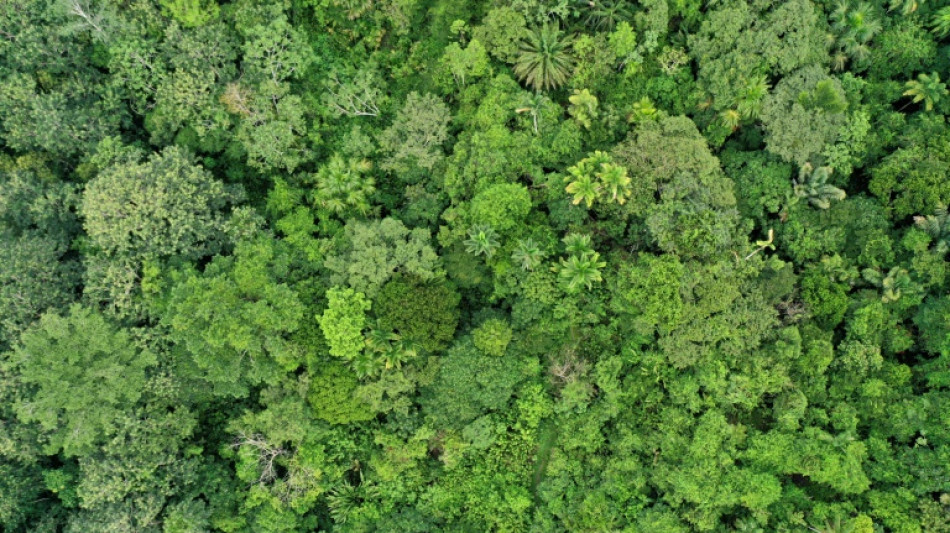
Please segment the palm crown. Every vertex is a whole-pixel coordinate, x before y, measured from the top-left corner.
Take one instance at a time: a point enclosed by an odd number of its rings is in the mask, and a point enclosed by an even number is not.
[[[543,259],[545,254],[538,244],[532,239],[528,238],[519,241],[512,254],[512,260],[519,264],[522,269],[530,271],[537,267]]]
[[[595,152],[568,169],[569,176],[565,179],[569,182],[565,190],[574,197],[572,202],[576,205],[584,202],[589,209],[602,195],[606,194],[609,200],[623,205],[631,194],[631,179],[628,175],[626,167],[612,163],[609,155],[600,151]]]
[[[950,34],[950,6],[946,6],[937,11],[934,15],[930,24],[934,34],[941,38],[945,37]]]
[[[950,250],[950,215],[946,206],[938,206],[933,215],[921,216],[915,216],[914,221],[916,226],[923,230],[933,238],[936,244],[936,251],[942,254]]]
[[[574,62],[573,58],[570,54],[571,38],[563,35],[559,28],[545,24],[539,29],[529,31],[527,37],[521,44],[519,55],[514,66],[514,72],[523,81],[537,91],[555,89],[564,83],[570,75]]]
[[[935,72],[928,75],[923,73],[918,75],[918,79],[909,81],[906,84],[907,90],[902,94],[905,96],[913,96],[913,103],[924,102],[926,111],[932,111],[935,103],[948,94],[948,89],[946,85],[940,81],[939,75]]]
[[[606,266],[606,262],[600,261],[599,253],[593,250],[590,235],[570,234],[564,237],[563,241],[570,256],[566,259],[561,259],[559,271],[560,280],[567,292],[574,293],[579,291],[581,287],[586,287],[589,291],[593,286],[593,284],[602,281],[601,269]]]
[[[793,191],[796,197],[806,199],[813,205],[821,209],[829,209],[831,200],[843,200],[846,196],[845,191],[827,183],[832,171],[830,167],[825,166],[816,168],[810,163],[805,163],[800,170],[798,179],[794,183]]]
[[[473,226],[469,233],[469,238],[464,243],[468,252],[477,256],[484,255],[491,257],[500,244],[498,239],[498,235],[491,226],[482,224]]]
[[[315,205],[336,214],[341,214],[351,210],[364,214],[371,209],[369,198],[376,191],[374,178],[363,175],[372,168],[372,164],[366,160],[351,159],[347,160],[338,155],[334,155],[326,165],[322,167],[316,175],[316,189],[313,193],[313,200]]]

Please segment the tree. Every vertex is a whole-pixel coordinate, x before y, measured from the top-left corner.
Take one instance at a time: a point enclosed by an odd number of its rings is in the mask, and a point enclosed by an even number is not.
[[[415,276],[424,281],[436,280],[444,276],[438,255],[432,247],[428,230],[421,228],[408,229],[403,223],[393,217],[366,222],[349,221],[344,229],[340,245],[327,254],[323,264],[331,273],[331,283],[335,285],[347,285],[373,299],[383,285],[397,273]]]
[[[328,300],[327,308],[319,320],[320,326],[327,341],[331,355],[350,361],[358,357],[364,348],[364,338],[363,331],[366,327],[366,313],[371,309],[371,302],[362,294],[350,288],[342,288],[334,287],[327,291],[326,295]]]
[[[280,249],[280,244],[264,234],[238,241],[232,256],[216,256],[202,273],[186,272],[171,288],[162,320],[169,329],[169,335],[190,358],[195,368],[185,367],[192,379],[199,379],[209,383],[213,394],[228,397],[245,397],[253,386],[275,382],[281,373],[296,370],[304,360],[302,350],[290,337],[299,328],[304,315],[304,307],[294,290],[285,283],[289,270],[287,251]]]
[[[237,191],[231,191],[202,167],[195,164],[188,153],[178,147],[170,147],[144,161],[130,160],[117,161],[104,169],[86,186],[81,207],[86,232],[92,244],[109,256],[138,260],[177,256],[193,260],[213,253],[220,249],[224,239],[222,209],[241,196]]]
[[[493,185],[478,193],[472,198],[469,212],[472,223],[491,226],[495,230],[503,234],[522,224],[531,210],[532,200],[528,189],[523,185],[516,183],[503,183]]]
[[[905,96],[911,96],[913,103],[925,102],[925,110],[932,111],[935,104],[939,102],[942,97],[950,94],[945,83],[941,83],[939,76],[935,71],[928,75],[923,73],[919,74],[917,80],[908,81],[904,86],[908,89],[902,94]]]
[[[848,105],[839,81],[824,73],[820,68],[812,66],[804,68],[784,78],[775,86],[775,90],[763,102],[762,121],[765,128],[767,149],[787,161],[802,165],[836,141],[845,123],[844,109]]]
[[[36,320],[46,311],[66,308],[74,299],[79,274],[76,262],[61,260],[65,250],[61,243],[46,236],[26,233],[17,238],[0,230],[0,346],[6,346],[14,340],[20,332]]]
[[[630,192],[626,210],[641,216],[653,205],[658,191],[664,188],[678,176],[686,174],[697,176],[715,175],[719,170],[719,161],[711,153],[707,142],[690,118],[679,116],[640,121],[630,132],[625,140],[613,148],[610,153],[613,162],[626,168],[631,176]]]
[[[450,111],[443,101],[436,96],[428,93],[422,94],[410,92],[404,105],[397,113],[392,125],[381,133],[378,138],[380,149],[387,156],[382,165],[384,169],[391,170],[401,173],[410,170],[413,165],[430,171],[443,157],[441,146],[448,138],[448,125],[451,119]]]
[[[219,7],[217,3],[210,3],[199,0],[161,0],[160,4],[174,19],[186,27],[196,27],[203,26],[218,16],[219,12]]]
[[[474,345],[481,351],[486,354],[496,356],[503,356],[513,337],[513,331],[509,324],[504,320],[496,318],[486,319],[478,328],[472,331]]]
[[[519,42],[522,35],[527,31],[525,16],[508,6],[498,6],[489,10],[482,20],[480,25],[474,27],[472,31],[473,39],[480,41],[491,55],[506,63],[514,63],[518,55]]]
[[[424,391],[421,401],[424,410],[439,428],[459,428],[487,411],[502,409],[512,395],[515,386],[522,378],[517,357],[495,357],[484,354],[477,349],[470,336],[456,341],[441,360],[438,376],[433,384]]]
[[[67,314],[47,313],[34,325],[24,332],[10,356],[10,364],[14,365],[20,380],[30,386],[30,393],[15,406],[18,417],[25,422],[38,422],[47,437],[46,452],[52,455],[62,450],[66,456],[84,455],[93,450],[113,432],[122,413],[138,400],[146,379],[146,370],[156,364],[156,355],[138,346],[127,332],[118,328],[93,310],[75,304],[69,307]]]
[[[305,36],[291,25],[285,16],[281,15],[263,24],[247,29],[244,47],[243,64],[248,74],[255,80],[264,80],[277,83],[290,79],[304,76],[308,67],[314,60],[312,49],[307,44]]]
[[[269,171],[283,169],[291,172],[308,159],[309,154],[304,144],[304,136],[307,132],[307,109],[299,96],[291,94],[288,84],[265,82],[252,89],[236,82],[227,85],[220,99],[229,112],[241,119],[235,135],[246,155],[248,164],[260,170]]]
[[[950,184],[943,178],[950,169],[950,131],[942,126],[937,130],[924,129],[908,132],[907,137],[898,148],[886,155],[870,172],[869,190],[877,197],[888,204],[898,218],[932,210],[935,204],[950,204]]]
[[[117,420],[115,433],[95,451],[80,458],[75,491],[83,512],[71,517],[71,530],[105,530],[112,528],[143,528],[163,516],[164,507],[175,508],[174,502],[204,502],[194,492],[211,488],[197,486],[203,474],[207,476],[207,465],[193,453],[186,455],[187,441],[197,425],[196,417],[187,408],[175,403],[174,393],[168,395],[160,388],[172,385],[166,378],[160,377],[149,382],[144,391],[148,401],[147,405],[128,410]],[[217,499],[212,493],[210,500],[214,506]]]
[[[410,346],[416,346],[424,352],[435,353],[443,350],[453,337],[459,321],[459,309],[460,297],[453,287],[444,281],[422,281],[418,277],[401,275],[393,278],[383,287],[374,303],[374,312],[384,332],[395,332],[399,337],[398,341]]]
[[[458,88],[463,88],[471,81],[489,74],[491,69],[488,55],[485,48],[478,39],[472,39],[464,49],[457,43],[452,43],[447,47],[440,61],[441,68],[449,74]]]
[[[306,397],[314,412],[314,416],[333,424],[349,424],[366,421],[375,417],[375,413],[368,405],[357,398],[353,395],[359,383],[354,373],[340,362],[334,361],[328,361],[321,364],[310,377],[310,387]]]
[[[79,199],[74,185],[42,177],[24,168],[4,169],[0,163],[0,346],[5,346],[48,309],[66,308],[74,298],[80,269],[78,262],[68,257],[69,245],[80,227],[74,210]]]
[[[381,82],[378,67],[371,62],[356,69],[334,69],[328,75],[324,84],[325,88],[324,101],[329,108],[339,115],[352,117],[367,116],[375,117],[380,114],[380,106],[385,104],[387,98],[380,88]]]
[[[514,72],[523,81],[537,91],[555,89],[564,84],[571,73],[574,61],[570,54],[572,39],[563,35],[559,28],[546,23],[541,27],[529,31],[525,40],[521,43],[517,60],[514,66]]]
[[[31,74],[13,73],[0,79],[0,126],[3,132],[5,145],[15,150],[25,151],[43,151],[74,159],[81,154],[91,151],[101,139],[118,132],[118,126],[125,115],[117,100],[100,94],[101,88],[95,77],[82,77],[58,84],[53,90],[45,91]]]

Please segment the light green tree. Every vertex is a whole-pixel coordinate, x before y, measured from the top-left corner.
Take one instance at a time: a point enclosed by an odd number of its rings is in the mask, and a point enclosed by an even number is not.
[[[399,219],[389,217],[384,219],[363,222],[354,220],[349,221],[344,228],[341,242],[325,256],[324,265],[331,273],[331,284],[342,286],[347,285],[374,299],[380,288],[396,274],[413,275],[424,281],[434,280],[444,276],[439,257],[431,245],[429,231],[423,228],[408,229]]]
[[[366,313],[371,309],[371,302],[362,294],[350,288],[333,287],[326,294],[328,301],[327,308],[319,319],[320,326],[327,341],[331,355],[350,361],[356,358],[362,352],[365,342],[363,331],[366,327]]]

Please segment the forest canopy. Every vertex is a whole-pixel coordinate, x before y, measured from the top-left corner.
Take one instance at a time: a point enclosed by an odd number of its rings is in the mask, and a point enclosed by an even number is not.
[[[0,0],[0,532],[90,533],[463,533],[950,533],[950,0]]]

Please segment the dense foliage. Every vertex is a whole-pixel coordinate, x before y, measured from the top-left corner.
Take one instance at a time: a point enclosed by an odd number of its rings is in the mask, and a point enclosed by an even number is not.
[[[492,532],[950,533],[950,0],[0,0],[0,531],[89,533]]]

